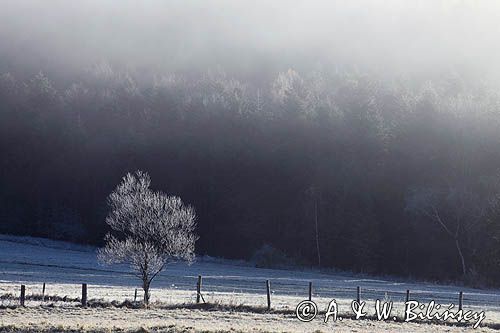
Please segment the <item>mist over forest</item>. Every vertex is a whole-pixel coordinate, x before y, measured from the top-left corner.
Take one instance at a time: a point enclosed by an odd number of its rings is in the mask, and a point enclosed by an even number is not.
[[[195,248],[198,254],[259,261],[263,265],[301,265],[442,281],[461,280],[474,285],[498,285],[500,274],[500,66],[500,4],[496,1],[179,1],[24,1],[3,0],[0,14],[0,232],[44,237],[100,245],[108,230],[104,222],[108,209],[106,199],[127,172],[142,170],[150,174],[154,189],[177,195],[196,209],[199,239]]]

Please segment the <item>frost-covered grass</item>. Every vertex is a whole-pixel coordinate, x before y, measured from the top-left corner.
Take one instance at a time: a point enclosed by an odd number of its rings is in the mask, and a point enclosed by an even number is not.
[[[463,327],[410,323],[380,322],[369,320],[357,320],[345,319],[340,322],[331,322],[325,323],[319,318],[308,323],[304,323],[289,315],[270,313],[237,312],[233,311],[210,311],[191,309],[144,309],[90,308],[84,309],[72,307],[54,308],[36,307],[34,308],[19,308],[0,313],[0,331],[20,332],[24,332],[30,329],[34,331],[57,332],[69,331],[82,332],[108,332],[112,331],[131,332],[260,332],[386,332],[461,332],[495,332],[488,328],[481,328],[474,330],[469,327]]]
[[[300,328],[300,323],[291,314],[299,302],[307,298],[309,281],[313,282],[313,298],[321,311],[325,310],[331,299],[336,298],[340,311],[346,313],[350,311],[350,302],[356,297],[356,286],[361,286],[362,291],[361,298],[367,301],[367,307],[372,310],[375,299],[395,302],[396,315],[401,317],[406,288],[410,290],[412,299],[427,302],[432,299],[441,304],[457,303],[459,290],[464,290],[464,309],[485,310],[487,323],[500,323],[500,292],[496,290],[481,290],[448,285],[435,285],[428,283],[412,283],[389,279],[377,279],[343,273],[327,274],[321,272],[263,269],[254,268],[250,263],[201,257],[191,266],[181,263],[173,264],[153,282],[152,301],[160,305],[146,314],[169,312],[184,313],[189,318],[188,311],[214,313],[239,312],[243,317],[250,316],[252,311],[233,311],[229,309],[266,308],[265,282],[268,278],[271,282],[273,313],[260,314],[257,310],[253,314],[275,319],[274,324],[283,320]],[[41,318],[52,317],[51,313],[68,311],[77,317],[77,312],[90,310],[78,308],[81,295],[81,283],[88,283],[88,298],[94,302],[122,304],[134,300],[134,290],[138,288],[138,301],[142,298],[139,280],[131,274],[126,266],[121,265],[109,267],[100,266],[97,262],[95,248],[37,238],[5,236],[0,235],[0,297],[0,307],[13,308],[0,310],[0,325],[9,324],[4,318],[10,318],[17,311],[32,314],[30,323],[40,323]],[[176,306],[194,303],[196,296],[195,287],[198,274],[203,276],[203,295],[206,302],[221,305],[217,311]],[[128,314],[142,314],[131,308],[105,308],[101,306],[91,311],[109,311],[111,315],[121,319],[122,324],[128,320]],[[21,284],[26,285],[27,309],[16,309]],[[46,283],[46,297],[43,302],[41,297],[42,283]],[[179,327],[179,322],[173,321],[172,325]],[[35,317],[41,313],[45,314],[39,318]],[[144,321],[151,327],[152,322]]]

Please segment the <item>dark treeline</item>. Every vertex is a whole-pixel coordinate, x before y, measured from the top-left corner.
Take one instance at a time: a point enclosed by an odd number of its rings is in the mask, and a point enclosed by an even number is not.
[[[458,75],[449,74],[431,82],[411,80],[380,80],[373,76],[329,70],[300,73],[293,70],[266,74],[269,80],[236,79],[220,70],[197,74],[156,75],[146,79],[102,64],[81,73],[73,82],[59,81],[40,73],[26,79],[3,73],[0,79],[0,146],[2,157],[0,167],[0,232],[48,237],[100,245],[107,230],[104,221],[107,211],[106,198],[125,173],[139,169],[150,173],[154,188],[176,195],[195,207],[198,219],[198,254],[250,259],[254,254],[272,251],[299,264],[443,280],[464,278],[471,283],[491,284],[500,282],[500,211],[497,206],[500,176],[500,95],[486,85],[470,85]]]

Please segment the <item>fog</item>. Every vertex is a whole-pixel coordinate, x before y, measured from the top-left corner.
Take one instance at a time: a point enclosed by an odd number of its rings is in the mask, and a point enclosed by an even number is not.
[[[109,228],[104,222],[109,211],[107,198],[126,173],[141,170],[151,175],[153,189],[180,196],[184,202],[193,206],[197,215],[197,254],[253,260],[267,266],[292,265],[328,267],[362,272],[392,274],[444,281],[451,279],[482,286],[500,285],[500,87],[500,1],[400,1],[260,1],[204,1],[2,0],[0,16],[0,208],[0,233],[39,236],[100,245]]]
[[[174,0],[170,1],[83,1],[3,0],[0,12],[0,55],[2,71],[11,70],[13,65],[26,71],[49,71],[78,70],[98,62],[104,61],[133,68],[157,70],[203,70],[220,66],[231,71],[249,75],[277,66],[278,70],[327,66],[352,67],[384,74],[419,73],[423,71],[431,73],[450,69],[481,75],[499,74],[500,3],[494,0],[488,1],[387,0],[383,1],[304,1],[300,0],[248,1],[217,0],[213,1]]]

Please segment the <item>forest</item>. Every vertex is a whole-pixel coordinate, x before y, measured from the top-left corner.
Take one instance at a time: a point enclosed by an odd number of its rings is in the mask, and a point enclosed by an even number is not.
[[[270,82],[260,83],[239,80],[221,70],[188,75],[170,74],[138,79],[131,73],[114,69],[103,62],[82,72],[78,81],[59,85],[41,72],[23,81],[6,72],[0,79],[1,207],[1,233],[26,234],[100,245],[106,231],[107,197],[125,173],[141,169],[150,173],[154,187],[179,196],[196,209],[199,239],[196,252],[221,257],[251,259],[255,254],[275,256],[278,264],[287,263],[442,280],[463,278],[472,283],[495,283],[500,273],[499,259],[500,121],[498,92],[485,86],[471,86],[452,72],[440,80],[411,85],[403,81],[386,82],[371,76],[344,71],[300,73],[292,69],[277,73]]]
[[[77,3],[8,0],[0,17],[0,233],[37,236],[101,246],[107,231],[108,196],[127,173],[142,170],[150,175],[153,189],[177,196],[197,211],[196,254],[255,261],[257,265],[278,267],[297,266],[399,276],[434,281],[458,281],[477,286],[500,285],[500,121],[499,58],[497,2],[414,1],[338,1],[309,3],[305,1],[216,1],[210,5],[201,1],[155,1],[143,6],[128,0],[115,4],[89,0]]]

